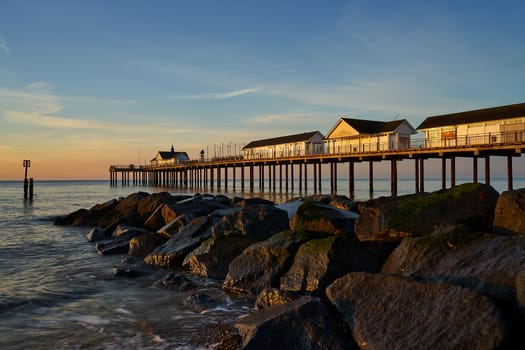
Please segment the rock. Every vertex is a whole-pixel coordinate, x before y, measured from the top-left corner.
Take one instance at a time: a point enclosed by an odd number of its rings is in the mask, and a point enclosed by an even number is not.
[[[518,272],[525,270],[525,236],[500,236],[491,234],[475,233],[469,232],[460,227],[450,232],[430,235],[422,237],[407,237],[401,243],[392,253],[383,266],[382,273],[436,281],[443,281],[472,289],[478,292],[487,294],[509,305],[516,305],[515,297],[516,293],[516,280]]]
[[[73,223],[83,217],[88,213],[87,209],[82,208],[72,213],[59,217],[56,218],[54,224],[57,225],[73,225]]]
[[[223,285],[224,289],[231,292],[252,295],[257,295],[264,289],[270,287],[277,287],[279,283],[279,278],[287,271],[300,244],[311,238],[303,232],[299,233],[287,230],[276,234],[266,240],[253,244],[248,247],[229,264],[228,272]]]
[[[357,203],[345,196],[339,195],[327,195],[320,194],[314,195],[306,197],[307,200],[311,200],[323,203],[343,210],[349,211],[353,211],[357,212],[358,206],[357,208]]]
[[[159,230],[161,228],[167,223],[164,218],[162,211],[163,208],[169,206],[165,204],[162,204],[154,210],[151,214],[145,221],[143,225],[143,227],[149,230],[150,231],[155,232]]]
[[[218,236],[220,235],[225,236],[230,235],[245,236],[255,240],[263,240],[278,232],[284,231],[289,228],[288,217],[286,212],[277,208],[272,205],[249,205],[224,217],[213,227],[212,231],[213,235]]]
[[[258,197],[254,197],[252,198],[244,199],[238,203],[238,205],[244,207],[242,206],[257,205],[272,205],[276,204],[272,201],[268,200]]]
[[[145,227],[145,223],[152,214],[162,206],[172,204],[170,203],[175,203],[178,198],[173,197],[170,193],[166,192],[160,192],[151,194],[140,199],[137,204],[137,213],[139,217],[139,222],[142,224],[140,225]],[[155,231],[163,225],[158,226],[160,227],[152,227],[151,231]]]
[[[159,229],[157,232],[169,238],[175,234],[179,233],[184,227],[192,221],[195,217],[193,213],[183,213]],[[163,209],[167,207],[169,206],[164,206]]]
[[[496,204],[493,227],[493,232],[501,234],[525,234],[525,188],[512,191],[506,191],[501,194]]]
[[[359,242],[354,239],[332,236],[327,238],[313,239],[301,245],[294,258],[293,263],[286,274],[281,278],[280,289],[285,291],[300,292],[321,292],[333,281],[349,272],[358,272],[362,271],[373,272],[379,272],[384,262],[396,245],[378,242]]]
[[[88,242],[95,242],[104,240],[108,238],[106,235],[105,231],[102,228],[98,227],[93,227],[86,235]]]
[[[337,322],[320,301],[314,298],[304,296],[287,304],[256,311],[243,318],[235,325],[242,337],[242,349],[285,349],[289,350],[298,349],[357,349],[354,342],[346,336],[337,326]]]
[[[399,241],[403,238],[412,235],[418,236],[428,234],[452,225],[463,224],[471,227],[476,230],[491,232],[495,206],[499,195],[490,185],[469,183],[457,186],[451,189],[438,191],[431,193],[424,193],[395,197],[382,197],[359,204],[360,215],[356,222],[355,230],[359,240],[392,240]]]
[[[182,266],[187,267],[191,273],[219,280],[223,280],[228,272],[229,265],[233,259],[239,255],[246,247],[256,242],[254,238],[233,235],[223,236],[213,236],[203,242],[200,246],[196,248],[187,255],[183,261]]]
[[[199,287],[199,285],[186,275],[173,272],[171,272],[162,278],[154,282],[154,286],[168,289],[173,290],[179,292],[185,292],[197,290]]]
[[[163,235],[156,233],[151,232],[137,237],[132,238],[129,242],[129,248],[128,255],[143,258],[149,254],[155,249],[159,246],[165,243],[168,239]]]
[[[162,267],[180,267],[186,255],[200,244],[211,236],[211,227],[215,221],[211,218],[204,216],[198,217],[185,226],[182,231],[174,235],[165,243],[159,246],[143,260],[147,263]]]
[[[290,201],[288,202],[275,205],[275,207],[279,209],[284,210],[288,213],[288,218],[291,219],[296,213],[298,209],[304,202],[304,200],[300,199],[296,199],[298,200]]]
[[[127,253],[129,251],[130,241],[132,238],[140,236],[149,233],[149,231],[144,229],[125,225],[118,225],[112,235],[111,234],[112,239],[105,241],[101,241],[97,243],[96,248],[99,255],[107,255]]]
[[[516,277],[516,293],[518,304],[519,309],[524,317],[525,317],[525,270],[518,272],[517,276]]]
[[[489,298],[466,289],[444,283],[421,283],[407,280],[398,277],[364,273],[350,273],[339,279],[327,288],[326,293],[329,299],[342,315],[351,329],[354,338],[361,348],[380,349],[491,349],[505,346],[507,339],[506,326],[499,311]]]
[[[115,266],[113,269],[113,273],[115,276],[133,278],[142,276],[144,273],[141,271],[137,269],[128,267]]]
[[[191,310],[197,313],[201,313],[207,310],[218,307],[220,305],[220,301],[208,294],[200,293],[192,294],[183,300],[183,305],[190,306]]]
[[[291,224],[291,229],[298,231],[302,231],[326,233],[334,235],[354,234],[354,223],[358,216],[356,213],[346,211],[317,202],[313,201],[307,201],[298,208],[296,214],[292,217]]]
[[[268,238],[278,232],[288,229],[288,220],[286,212],[269,205],[252,205],[244,207],[239,211],[234,212],[224,217],[216,224],[212,228],[212,236],[205,241],[185,258],[183,265],[188,267],[192,273],[210,277],[214,279],[224,279],[227,273],[230,262],[247,247],[254,243]]]
[[[267,288],[260,292],[256,299],[255,306],[258,309],[265,309],[274,306],[282,305],[290,302],[293,298],[291,294],[285,291],[282,291],[276,288]]]

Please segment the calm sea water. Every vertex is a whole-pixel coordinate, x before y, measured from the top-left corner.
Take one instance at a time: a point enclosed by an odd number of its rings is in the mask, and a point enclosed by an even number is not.
[[[188,294],[152,287],[152,282],[166,274],[166,270],[152,269],[151,274],[135,279],[113,277],[112,269],[124,256],[98,256],[92,243],[88,243],[84,235],[88,229],[56,226],[52,225],[54,218],[82,208],[89,208],[98,203],[139,191],[154,192],[165,190],[175,193],[182,193],[173,189],[130,187],[110,187],[107,181],[36,181],[35,186],[35,197],[33,201],[23,201],[22,182],[0,182],[0,349],[148,349],[198,348],[210,328],[220,321],[235,318],[250,311],[251,304],[221,292],[220,285],[212,281],[200,281],[203,285],[203,293],[219,293],[223,302],[218,308],[197,313],[181,304]],[[277,201],[282,201],[301,194],[297,183],[293,186],[296,192],[285,195],[273,195],[226,193],[246,197],[259,195]],[[390,194],[389,180],[375,180],[373,197]],[[356,180],[356,199],[370,198],[367,179]],[[400,179],[398,187],[398,194],[413,193],[413,180]],[[440,188],[441,180],[426,180],[425,190],[430,191]],[[342,179],[338,184],[338,193],[348,195],[348,182]],[[492,184],[499,192],[507,188],[505,180],[495,179]],[[525,187],[525,180],[515,180],[515,187]],[[328,182],[323,181],[323,193],[330,189]],[[308,188],[306,193],[311,194],[314,189]]]

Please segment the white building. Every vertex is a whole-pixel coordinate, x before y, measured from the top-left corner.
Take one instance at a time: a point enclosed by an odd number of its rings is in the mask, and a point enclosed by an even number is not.
[[[259,159],[283,157],[304,156],[304,155],[323,154],[323,135],[318,131],[314,131],[298,134],[278,137],[274,138],[252,141],[243,147],[243,153],[244,159]]]
[[[410,147],[410,139],[412,135],[417,133],[410,123],[404,119],[387,122],[348,118],[340,118],[327,134],[326,139],[326,144],[325,148],[327,154],[338,154],[390,150],[405,149]]]
[[[521,142],[525,141],[525,103],[517,104],[483,109],[443,115],[428,117],[418,126],[417,130],[424,133],[425,141],[425,147],[440,147],[463,146],[477,144],[487,144]]]
[[[191,160],[190,159],[186,152],[175,152],[173,144],[170,151],[158,151],[156,157],[151,160],[151,165],[154,166],[169,165],[178,164],[184,162]]]

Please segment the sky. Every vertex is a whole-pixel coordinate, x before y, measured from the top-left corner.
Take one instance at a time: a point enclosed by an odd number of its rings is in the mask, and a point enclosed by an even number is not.
[[[197,158],[201,149],[211,154],[219,148],[237,150],[249,141],[317,130],[325,135],[341,116],[386,121],[405,117],[415,128],[428,116],[525,102],[525,20],[525,2],[520,0],[388,1],[229,0],[155,1],[122,0],[58,1],[1,0],[0,5],[0,180],[15,180],[23,178],[22,160],[31,159],[30,175],[36,179],[107,179],[109,164],[146,164],[160,150],[177,149]]]

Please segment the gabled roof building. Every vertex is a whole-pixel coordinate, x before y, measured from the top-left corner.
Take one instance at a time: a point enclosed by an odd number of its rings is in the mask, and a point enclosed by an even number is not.
[[[173,144],[170,151],[158,151],[156,156],[151,160],[151,165],[155,166],[164,165],[180,164],[180,163],[191,160],[186,152],[175,152]]]
[[[272,138],[253,141],[243,147],[243,155],[245,159],[257,159],[283,157],[301,156],[305,155],[320,154],[323,152],[323,135],[318,131],[302,133]]]
[[[407,120],[403,119],[386,122],[351,118],[340,118],[327,134],[326,139],[326,153],[331,154],[336,154],[373,151],[388,150],[405,149],[410,147],[410,137],[417,132]]]
[[[456,113],[427,117],[416,129],[424,133],[426,147],[440,147],[459,146],[477,144],[487,144],[522,141],[525,140],[524,136],[525,130],[525,103],[515,104]]]

